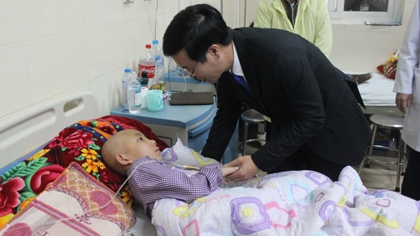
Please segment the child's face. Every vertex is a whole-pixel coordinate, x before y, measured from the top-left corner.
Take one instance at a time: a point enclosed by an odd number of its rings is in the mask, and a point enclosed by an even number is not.
[[[126,146],[126,150],[125,150],[127,157],[130,161],[134,161],[140,158],[144,158],[144,157],[148,156],[153,159],[162,160],[161,152],[157,146],[155,141],[149,139],[142,133],[136,130],[126,130],[128,131],[125,137],[125,141],[124,142]]]

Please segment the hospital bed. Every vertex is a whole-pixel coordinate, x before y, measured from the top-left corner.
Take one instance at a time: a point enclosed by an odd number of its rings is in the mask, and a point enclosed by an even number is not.
[[[136,223],[130,228],[124,231],[124,235],[196,235],[200,234],[213,235],[364,235],[405,235],[409,232],[415,235],[420,235],[420,204],[416,201],[402,196],[395,192],[384,190],[369,193],[355,170],[351,167],[346,167],[341,173],[339,182],[332,182],[324,175],[311,171],[293,171],[258,177],[244,183],[230,183],[217,191],[190,204],[173,199],[163,199],[156,202],[151,222],[142,212],[141,208],[135,208]],[[92,119],[98,117],[98,103],[91,93],[84,92],[67,96],[35,106],[5,118],[0,124],[0,161],[3,172],[20,161],[20,157],[30,156],[67,126],[82,119]],[[177,143],[168,154],[171,160],[192,150]],[[194,165],[187,162],[194,159],[201,165],[209,164],[209,160],[192,151],[183,164]],[[93,234],[81,233],[80,235],[95,235]]]
[[[372,73],[373,77],[365,82],[358,85],[359,90],[365,105],[367,109],[363,109],[363,112],[368,115],[377,114],[402,115],[402,114],[398,109],[395,104],[395,95],[396,95],[393,91],[394,84],[394,80],[387,78],[381,74],[374,72],[376,73]],[[349,74],[361,74],[363,73],[355,73]]]
[[[0,123],[0,174],[2,175],[11,168],[34,154],[43,146],[55,137],[64,128],[72,124],[81,120],[99,118],[99,103],[91,92],[80,92],[75,94],[59,97],[51,101],[45,102],[5,117]],[[134,208],[136,220],[135,225],[130,229],[125,231],[124,235],[140,236],[143,235],[151,236],[156,235],[156,231],[149,218],[145,216],[141,208]]]

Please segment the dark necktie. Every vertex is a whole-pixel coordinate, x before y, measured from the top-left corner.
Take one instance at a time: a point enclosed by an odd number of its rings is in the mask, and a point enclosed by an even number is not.
[[[236,82],[240,84],[251,96],[253,96],[250,88],[248,84],[243,77],[244,76],[240,76],[233,73],[231,73]]]

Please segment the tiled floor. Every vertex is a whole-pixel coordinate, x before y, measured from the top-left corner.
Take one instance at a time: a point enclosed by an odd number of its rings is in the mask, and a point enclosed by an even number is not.
[[[386,189],[395,190],[396,185],[397,165],[393,164],[389,164],[372,161],[370,163],[370,167],[364,167],[361,172],[360,176],[364,184],[371,192],[378,189]],[[388,161],[392,161],[396,162],[397,158],[389,157],[384,158],[384,160]],[[400,182],[398,186],[401,190],[401,184],[404,176],[400,176]],[[359,166],[353,167],[359,172]]]

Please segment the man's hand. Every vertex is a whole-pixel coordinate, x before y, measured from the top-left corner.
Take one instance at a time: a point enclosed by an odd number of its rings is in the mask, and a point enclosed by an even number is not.
[[[398,108],[401,112],[405,114],[407,111],[407,107],[408,109],[411,105],[412,99],[412,94],[397,93],[396,96],[395,102]]]
[[[239,167],[239,170],[225,177],[229,180],[234,181],[245,181],[250,179],[256,175],[258,173],[259,169],[254,163],[251,158],[251,156],[247,155],[249,156],[242,156],[235,159],[231,162],[226,164],[225,167]]]

